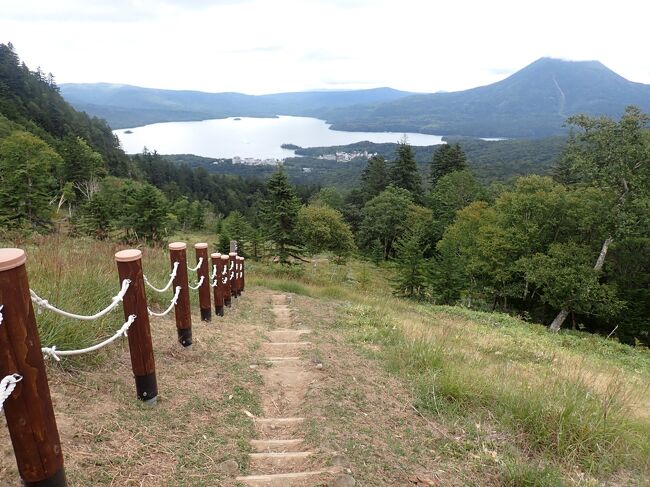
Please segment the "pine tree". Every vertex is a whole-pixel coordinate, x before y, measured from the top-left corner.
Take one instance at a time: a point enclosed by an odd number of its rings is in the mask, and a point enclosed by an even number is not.
[[[406,297],[415,298],[421,297],[425,294],[427,280],[426,271],[426,261],[424,257],[426,246],[423,242],[424,241],[422,229],[416,228],[397,240],[395,245],[396,253],[396,257],[394,261],[394,265],[397,271],[396,275],[393,281],[395,294]]]
[[[405,137],[399,142],[395,153],[396,157],[392,164],[390,177],[392,185],[398,188],[403,188],[411,193],[415,201],[422,201],[422,181],[418,170],[414,152],[411,146]]]
[[[278,170],[269,178],[267,185],[268,198],[262,202],[260,210],[261,221],[268,239],[272,241],[276,255],[281,263],[287,263],[289,255],[298,259],[301,247],[296,230],[298,214],[301,204],[281,165]]]
[[[388,186],[388,176],[385,158],[378,156],[372,156],[368,161],[366,166],[362,172],[361,177],[361,190],[366,201],[371,199],[383,191]]]
[[[434,187],[440,179],[446,175],[456,171],[464,170],[468,168],[466,156],[459,143],[453,144],[443,144],[434,152],[430,172],[430,179],[431,187]]]

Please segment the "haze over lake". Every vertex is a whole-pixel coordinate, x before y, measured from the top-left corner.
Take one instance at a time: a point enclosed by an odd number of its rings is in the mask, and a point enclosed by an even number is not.
[[[399,141],[406,134],[410,145],[434,145],[442,143],[442,136],[414,133],[378,132],[351,132],[331,130],[329,124],[322,120],[307,117],[281,116],[277,118],[233,118],[196,121],[158,123],[135,128],[115,130],[124,150],[130,154],[142,152],[143,148],[163,154],[182,154],[187,153],[207,157],[221,158],[244,157],[281,159],[294,156],[294,151],[280,148],[282,144],[293,144],[304,147],[344,145],[362,141],[369,141],[378,143]],[[129,130],[133,133],[124,133]]]

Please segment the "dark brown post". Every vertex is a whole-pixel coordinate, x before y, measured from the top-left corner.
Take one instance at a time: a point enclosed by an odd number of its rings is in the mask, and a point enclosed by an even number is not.
[[[241,259],[241,285],[240,290],[243,291],[245,290],[245,259],[243,256]]]
[[[192,330],[190,300],[188,281],[188,274],[186,254],[186,244],[183,242],[174,242],[169,244],[170,254],[170,259],[172,270],[175,262],[178,262],[178,267],[176,275],[173,281],[174,290],[180,286],[180,293],[175,308],[175,317],[179,343],[184,347],[190,347],[192,344]]]
[[[128,338],[132,369],[135,380],[137,398],[151,405],[156,404],[158,393],[153,350],[146,294],[142,266],[142,251],[135,249],[121,250],[115,254],[120,282],[126,279],[130,280],[129,287],[123,299],[123,305],[125,320],[131,315],[137,316],[128,331]]]
[[[241,297],[242,289],[242,273],[243,257],[237,255],[236,259],[237,281],[237,295]]]
[[[229,260],[228,275],[231,282],[231,295],[237,298],[237,273],[236,269],[237,265],[237,253],[231,251],[229,254]]]
[[[222,267],[222,273],[225,268],[225,272],[221,276],[223,286],[224,306],[230,307],[232,302],[231,287],[231,283],[229,265],[230,260],[228,255],[221,255]]]
[[[203,259],[202,263],[197,272],[197,280],[200,281],[203,277],[203,281],[199,289],[199,298],[201,319],[207,322],[211,321],[210,277],[210,265],[208,257],[208,243],[197,243],[195,245],[194,244],[197,264],[201,258]]]
[[[25,263],[26,257],[24,250],[11,248],[0,249],[0,302],[2,306],[3,321],[0,325],[0,379],[17,372],[22,378],[4,404],[4,410],[20,476],[27,487],[66,487],[66,482],[60,440],[53,410],[45,367],[31,299]]]
[[[223,317],[224,315],[224,298],[223,294],[224,286],[221,274],[222,265],[221,254],[219,253],[212,253],[211,256],[212,268],[216,270],[214,280],[213,293],[215,309],[215,315]]]

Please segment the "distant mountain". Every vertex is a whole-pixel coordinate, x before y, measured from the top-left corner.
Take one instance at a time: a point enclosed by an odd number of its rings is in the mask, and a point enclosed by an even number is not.
[[[482,137],[539,137],[565,133],[563,126],[567,116],[580,113],[618,117],[627,105],[636,105],[646,112],[650,112],[650,86],[629,81],[596,61],[574,62],[548,58],[541,58],[500,82],[459,92],[415,95],[388,102],[369,104],[342,109],[335,108],[320,114],[340,130],[411,131],[447,135],[462,135]]]
[[[127,85],[99,83],[95,84],[61,84],[60,88],[62,95],[77,109],[102,118],[106,119],[113,128],[124,128],[165,121],[197,120],[235,116],[259,116],[294,115],[315,116],[333,108],[342,108],[360,104],[374,104],[392,101],[414,94],[387,88],[380,88],[364,90],[334,91],[318,91],[274,94],[256,96],[237,93],[208,93],[196,91],[180,91],[145,88]]]

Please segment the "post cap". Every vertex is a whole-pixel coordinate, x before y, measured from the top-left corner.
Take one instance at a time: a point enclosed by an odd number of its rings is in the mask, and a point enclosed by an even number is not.
[[[26,262],[26,255],[24,250],[16,248],[2,248],[0,251],[0,271],[3,271],[13,269],[22,265]]]
[[[197,243],[194,245],[195,249],[206,249],[208,248],[208,244],[206,243]]]
[[[237,256],[237,253],[235,252],[230,252],[229,255],[230,256],[232,257]]]
[[[243,257],[239,256],[236,256],[236,259],[239,260],[243,260]]]
[[[115,255],[116,262],[130,262],[135,261],[141,259],[142,255],[141,251],[137,249],[128,249],[117,252]]]
[[[168,245],[170,250],[185,250],[187,246],[185,242],[173,242]]]
[[[216,252],[211,254],[211,257],[216,259],[221,258],[221,253]]]
[[[229,258],[229,256],[224,254],[222,256],[221,254],[221,259],[224,260],[228,260]]]

